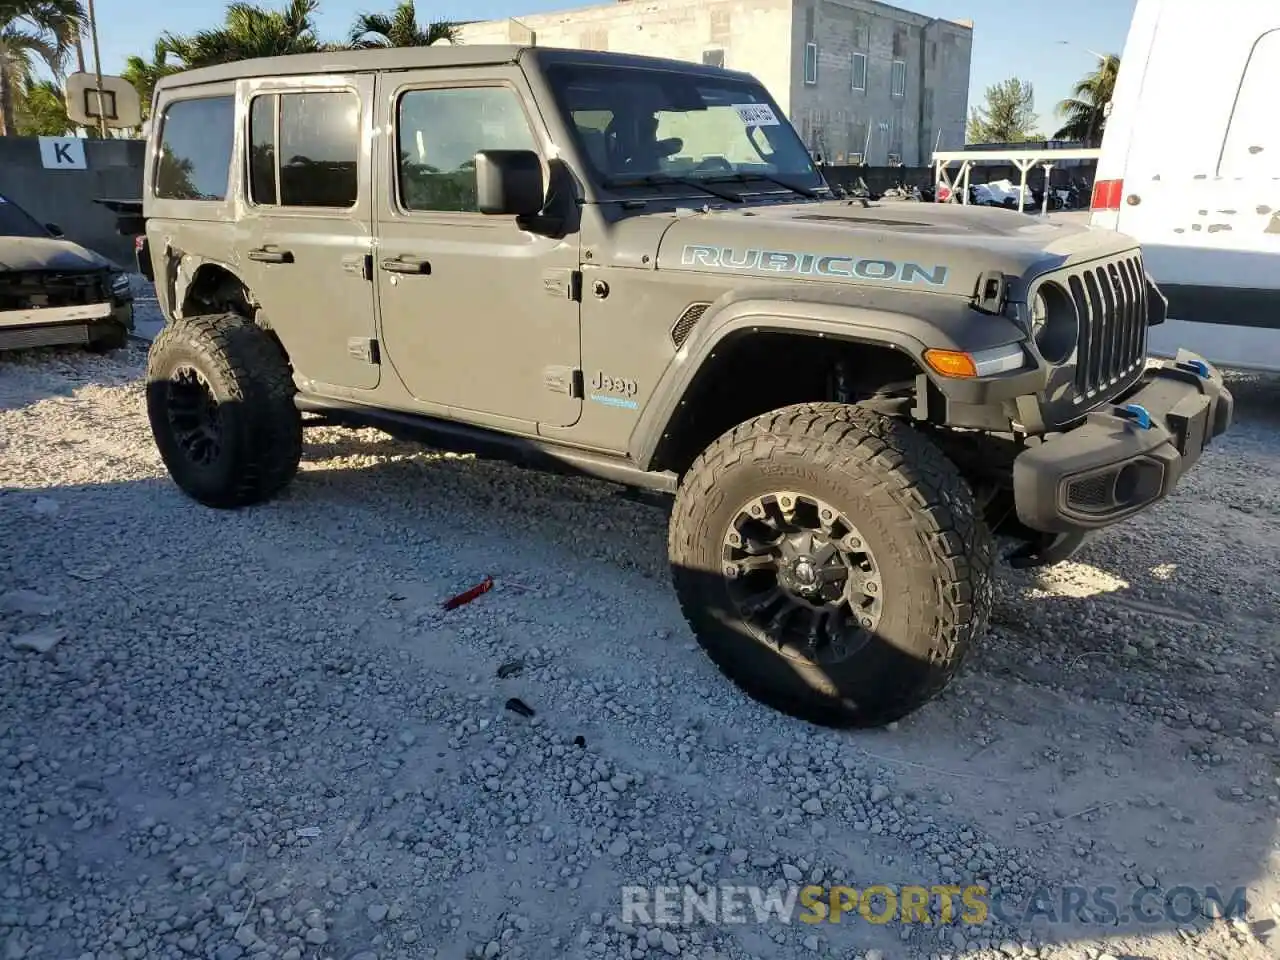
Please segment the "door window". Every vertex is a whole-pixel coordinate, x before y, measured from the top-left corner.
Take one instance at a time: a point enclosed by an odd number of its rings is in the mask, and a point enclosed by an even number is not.
[[[358,198],[358,161],[360,150],[360,103],[356,93],[347,90],[263,95],[253,99],[250,112],[250,197],[256,204],[341,209],[353,208]]]
[[[401,206],[412,211],[477,212],[477,201],[474,157],[478,151],[494,149],[536,150],[536,142],[517,93],[509,87],[486,86],[461,88],[410,90],[401,96],[397,110],[398,187]]]
[[[1280,176],[1280,122],[1275,103],[1276,92],[1280,89],[1280,30],[1274,30],[1260,36],[1254,45],[1245,68],[1224,141],[1218,172],[1221,177],[1273,178]]]

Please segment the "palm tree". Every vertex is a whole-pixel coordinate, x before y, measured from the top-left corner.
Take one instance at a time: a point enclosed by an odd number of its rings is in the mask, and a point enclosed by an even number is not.
[[[86,18],[84,9],[78,0],[0,0],[0,135],[12,135],[16,130],[16,106],[38,61],[43,63],[57,78],[62,76],[67,54],[74,47],[75,39]]]
[[[184,36],[165,33],[160,41],[167,53],[172,53],[185,69],[255,58],[314,52],[324,49],[316,34],[314,16],[319,0],[289,0],[283,10],[270,10],[245,2],[232,2],[226,9],[224,23],[221,27]]]
[[[125,67],[121,75],[137,90],[141,103],[142,119],[148,119],[155,87],[158,81],[165,76],[178,72],[180,68],[175,64],[168,62],[169,50],[163,40],[158,40],[153,49],[152,59],[148,61],[137,55],[132,55],[127,58]]]
[[[357,16],[349,35],[350,46],[357,49],[372,48],[428,46],[437,41],[457,41],[458,27],[451,21],[431,21],[424,28],[418,24],[415,7],[413,0],[401,0],[390,14],[378,14],[362,13]]]
[[[1120,65],[1119,55],[1110,54],[1101,58],[1097,68],[1078,82],[1073,90],[1073,96],[1059,103],[1055,109],[1066,123],[1055,134],[1056,138],[1082,141],[1087,148],[1100,145],[1106,121],[1104,111],[1112,96]]]
[[[76,124],[68,117],[64,93],[56,82],[49,80],[37,80],[30,76],[16,105],[17,131],[21,136],[66,136],[75,131]]]

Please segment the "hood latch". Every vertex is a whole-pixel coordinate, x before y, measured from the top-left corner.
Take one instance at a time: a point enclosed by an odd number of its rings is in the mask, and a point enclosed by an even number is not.
[[[1008,290],[1008,285],[1005,275],[998,271],[984,271],[978,278],[973,305],[975,309],[989,314],[998,315],[1003,312]]]

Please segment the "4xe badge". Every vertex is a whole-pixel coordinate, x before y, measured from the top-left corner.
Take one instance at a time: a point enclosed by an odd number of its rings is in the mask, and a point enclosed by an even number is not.
[[[591,393],[588,398],[596,402],[628,409],[635,409],[639,406],[634,398],[638,392],[638,386],[635,380],[605,375],[602,371],[597,371],[590,380]]]

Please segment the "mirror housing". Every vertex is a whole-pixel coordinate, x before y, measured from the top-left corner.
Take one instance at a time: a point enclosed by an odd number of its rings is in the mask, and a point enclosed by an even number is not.
[[[49,222],[44,225],[54,238],[62,239],[65,235],[61,227],[57,223]]]
[[[475,155],[477,209],[481,214],[530,217],[539,213],[545,204],[546,194],[540,157],[536,152],[529,150],[484,150]]]

